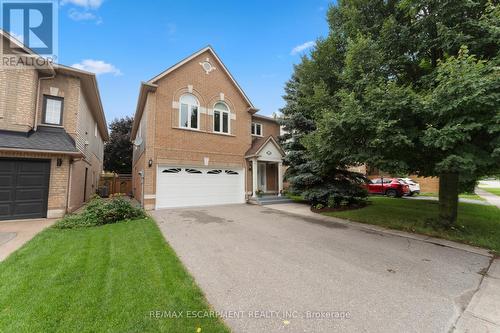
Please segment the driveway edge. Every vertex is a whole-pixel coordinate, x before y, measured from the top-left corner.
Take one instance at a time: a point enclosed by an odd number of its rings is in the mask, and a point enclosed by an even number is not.
[[[314,218],[321,221],[330,222],[334,222],[356,227],[355,228],[373,231],[381,233],[420,241],[433,244],[439,246],[447,247],[493,258],[494,256],[489,250],[473,246],[452,241],[419,234],[414,234],[403,231],[395,230],[382,227],[339,218],[326,216],[315,213],[312,212],[307,205],[296,203],[289,203],[285,204],[279,204],[264,206],[267,208],[277,210],[283,213],[302,216],[310,218]]]

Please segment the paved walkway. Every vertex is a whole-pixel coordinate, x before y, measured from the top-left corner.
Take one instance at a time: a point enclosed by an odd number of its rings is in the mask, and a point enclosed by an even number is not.
[[[12,253],[18,249],[40,232],[55,223],[58,219],[32,219],[34,220],[12,221],[4,221],[0,222],[0,261],[2,261],[8,257]]]
[[[204,292],[209,302],[216,311],[226,311],[224,320],[234,332],[449,332],[461,320],[464,309],[469,310],[474,324],[477,316],[495,321],[495,313],[480,313],[487,308],[478,289],[486,279],[483,274],[490,268],[491,256],[486,250],[422,236],[368,228],[358,224],[317,215],[309,211],[307,206],[296,204],[283,204],[265,207],[248,205],[231,205],[210,207],[159,210],[151,212],[165,237]],[[494,286],[486,292],[493,310],[500,309],[495,302],[500,294]],[[471,299],[482,305],[469,309]],[[490,331],[500,328],[489,322]],[[460,327],[473,327],[468,321]]]
[[[494,205],[499,208],[500,208],[500,196],[495,195],[480,188],[476,188],[475,191],[475,193],[485,199],[489,204]]]

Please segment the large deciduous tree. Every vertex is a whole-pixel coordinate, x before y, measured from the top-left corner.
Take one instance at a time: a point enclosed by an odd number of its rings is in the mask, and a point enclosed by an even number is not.
[[[459,182],[471,182],[481,176],[498,173],[500,168],[500,21],[500,7],[488,1],[376,0],[341,1],[330,9],[328,16],[330,28],[328,37],[318,42],[315,50],[298,65],[294,75],[308,79],[307,86],[299,85],[294,94],[301,97],[293,108],[306,116],[311,114],[310,106],[303,102],[317,97],[321,102],[311,118],[311,129],[299,139],[309,163],[319,163],[325,170],[364,163],[392,173],[416,173],[423,176],[440,176],[440,208],[439,221],[449,227],[456,221]],[[287,120],[287,109],[292,105],[288,99],[284,114]],[[318,88],[323,92],[319,97]],[[288,129],[293,133],[294,127]]]
[[[129,117],[123,117],[125,118],[116,119],[109,125],[110,131],[110,140],[105,144],[104,153],[104,170],[123,174],[127,174],[131,173],[132,167],[132,157],[133,147],[130,138],[133,122],[133,118]]]

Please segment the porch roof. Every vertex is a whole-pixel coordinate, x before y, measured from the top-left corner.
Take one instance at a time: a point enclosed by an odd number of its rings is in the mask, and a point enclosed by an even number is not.
[[[258,156],[263,148],[270,142],[275,145],[279,152],[281,153],[282,157],[285,156],[285,153],[279,144],[276,140],[272,135],[270,135],[266,137],[260,137],[253,140],[252,145],[249,150],[245,153],[245,158],[249,158]]]
[[[74,141],[72,137],[62,128],[39,126],[37,131],[23,132],[19,132],[0,130],[0,150],[8,149],[11,150],[25,150],[40,151],[55,152],[69,154],[79,154]]]

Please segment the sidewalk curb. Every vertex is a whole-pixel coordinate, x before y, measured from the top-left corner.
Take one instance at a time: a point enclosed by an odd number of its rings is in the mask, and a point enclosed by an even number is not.
[[[500,259],[492,258],[488,271],[485,274],[469,303],[457,320],[452,331],[457,333],[480,332],[488,333],[489,332],[500,332]]]

